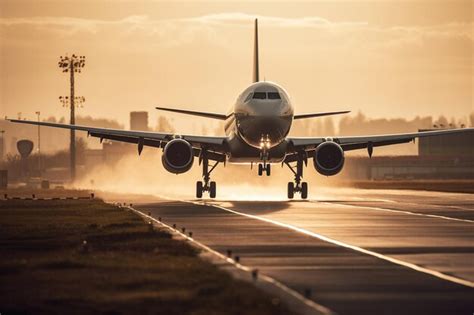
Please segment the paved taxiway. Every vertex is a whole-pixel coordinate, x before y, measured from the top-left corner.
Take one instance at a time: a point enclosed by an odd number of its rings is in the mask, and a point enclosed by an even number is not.
[[[149,212],[155,217],[160,217],[167,223],[192,231],[195,239],[225,254],[229,248],[235,255],[239,255],[242,263],[276,279],[299,292],[310,291],[312,299],[340,314],[473,314],[474,305],[474,195],[415,191],[376,191],[339,189],[326,192],[323,197],[308,201],[233,201],[225,200],[194,202],[164,200],[149,204],[136,205],[137,209]]]

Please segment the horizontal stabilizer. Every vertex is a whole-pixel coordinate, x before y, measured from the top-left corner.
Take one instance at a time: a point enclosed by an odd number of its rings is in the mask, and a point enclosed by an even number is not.
[[[171,108],[157,107],[156,108],[156,109],[166,111],[173,112],[190,115],[198,116],[215,119],[222,120],[228,119],[228,115],[220,114],[205,112],[194,111],[178,109]]]
[[[332,115],[336,115],[350,113],[350,111],[338,111],[336,112],[325,112],[315,113],[296,115],[295,114],[294,119],[302,119],[316,117],[327,116]]]

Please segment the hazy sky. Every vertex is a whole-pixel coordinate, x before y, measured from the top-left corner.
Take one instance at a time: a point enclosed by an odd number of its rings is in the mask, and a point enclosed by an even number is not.
[[[412,117],[419,115],[465,116],[474,110],[473,49],[474,32],[472,1],[385,1],[271,2],[226,2],[96,1],[0,1],[0,116],[16,116],[18,112],[32,119],[36,110],[41,110],[43,116],[64,116],[68,111],[60,106],[58,96],[68,94],[68,77],[58,69],[57,62],[60,55],[75,53],[86,56],[86,68],[77,77],[77,95],[86,96],[85,108],[79,110],[79,114],[116,119],[128,126],[128,113],[133,110],[149,110],[152,123],[156,116],[154,106],[159,105],[225,113],[238,95],[251,81],[252,70],[253,18],[259,17],[261,77],[281,84],[290,92],[298,113],[350,109],[356,112],[360,110],[370,117]],[[189,126],[190,118],[176,118],[176,122],[185,130]]]

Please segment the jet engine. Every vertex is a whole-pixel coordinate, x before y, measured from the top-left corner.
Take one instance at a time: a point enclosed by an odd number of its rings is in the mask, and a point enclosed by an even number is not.
[[[335,175],[341,171],[343,167],[345,158],[344,157],[344,152],[340,145],[334,142],[330,141],[326,141],[317,146],[315,151],[313,160],[315,169],[321,174],[326,176],[330,176]]]
[[[194,159],[193,149],[190,143],[183,139],[173,139],[166,144],[162,156],[162,162],[165,169],[169,172],[176,174],[178,174],[186,172],[192,167]]]

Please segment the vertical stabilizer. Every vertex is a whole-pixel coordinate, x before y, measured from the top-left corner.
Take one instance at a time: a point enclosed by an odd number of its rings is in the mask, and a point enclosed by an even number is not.
[[[259,82],[259,58],[258,39],[258,19],[255,19],[255,25],[254,44],[254,57],[253,76],[253,82]]]

